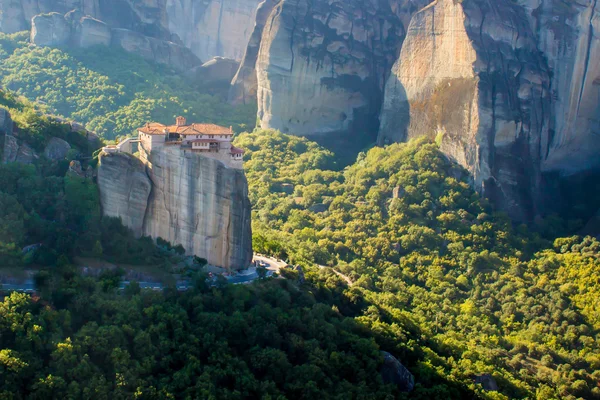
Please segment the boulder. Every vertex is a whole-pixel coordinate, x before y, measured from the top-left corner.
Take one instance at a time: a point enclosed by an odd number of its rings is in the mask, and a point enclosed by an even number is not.
[[[188,49],[172,42],[164,41],[145,36],[139,33],[130,30],[122,29],[112,29],[112,39],[111,44],[116,47],[121,48],[128,52],[136,54],[148,60],[156,62],[170,67],[177,71],[182,72],[201,64],[200,60]]]
[[[294,268],[298,273],[298,284],[300,284],[301,285],[305,283],[305,275],[302,267],[298,265]]]
[[[313,206],[309,207],[309,211],[316,213],[321,213],[327,211],[329,208],[329,206],[325,204],[321,203],[317,203],[319,204],[314,204]]]
[[[474,379],[475,384],[480,384],[485,391],[498,391],[498,387],[497,383],[493,377],[489,374],[480,374],[482,375],[477,375]]]
[[[19,147],[16,157],[15,162],[23,164],[31,164],[39,157],[35,151],[26,143],[22,143]]]
[[[53,161],[60,160],[64,159],[67,155],[67,154],[71,147],[67,142],[59,138],[53,137],[49,141],[44,150],[45,157]]]
[[[212,86],[229,85],[234,77],[240,65],[237,60],[221,57],[215,57],[209,61],[188,71],[185,76],[201,85]]]
[[[19,149],[19,145],[17,140],[14,136],[8,135],[4,135],[4,141],[3,156],[2,163],[5,164],[17,161],[16,160]]]
[[[31,43],[40,46],[52,46],[50,47],[64,46],[69,43],[71,36],[71,26],[66,20],[63,14],[54,12],[47,14],[40,14],[32,18]]]
[[[77,46],[84,48],[100,45],[103,46],[110,46],[112,35],[110,27],[105,23],[99,20],[89,17],[84,17],[80,19],[78,26],[76,26],[74,40]]]
[[[82,178],[85,178],[86,176],[85,172],[83,170],[80,162],[76,160],[74,160],[70,162],[68,171],[66,172],[70,175],[75,176]]]
[[[393,189],[393,197],[394,199],[398,199],[404,197],[405,193],[405,189],[399,186],[398,186]]]
[[[399,390],[403,392],[411,392],[414,388],[414,377],[407,368],[404,367],[394,356],[387,352],[381,350],[381,354],[384,358],[384,362],[380,370],[382,378],[385,384],[393,384],[397,385]]]
[[[14,125],[10,114],[9,111],[3,108],[0,108],[0,134],[4,134],[11,135],[13,131],[14,127]]]

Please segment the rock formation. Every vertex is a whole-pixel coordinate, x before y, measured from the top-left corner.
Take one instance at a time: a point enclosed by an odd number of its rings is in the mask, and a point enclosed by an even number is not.
[[[181,244],[188,253],[207,259],[210,264],[230,269],[246,268],[252,259],[250,216],[247,182],[243,170],[227,168],[219,161],[190,153],[183,154],[178,147],[168,147],[148,153],[140,146],[140,159],[124,153],[101,154],[98,172],[98,183],[101,195],[101,204],[105,215],[118,217],[137,234],[164,239],[174,244]]]
[[[159,40],[171,42],[187,47],[202,60],[207,60],[219,55],[239,60],[243,56],[247,41],[252,31],[256,8],[260,0],[158,0],[144,1],[122,0],[0,0],[0,30],[7,34],[30,29],[31,19],[38,14],[56,12],[64,14],[74,9],[82,15],[88,15],[98,20],[106,22],[110,28],[127,29]]]
[[[31,164],[39,157],[33,149],[26,143],[20,143],[18,139],[14,136],[7,134],[4,137],[4,146],[2,156],[2,163],[5,164],[14,162],[24,164]]]
[[[541,56],[523,8],[510,1],[498,1],[493,4],[485,1],[456,2],[452,0],[437,0],[417,13],[412,19],[398,60],[387,83],[379,139],[382,144],[424,135],[441,138],[441,150],[470,171],[475,186],[510,212],[515,219],[525,220],[535,213],[535,203],[532,195],[539,185],[541,149],[548,137],[549,125],[550,91],[549,73]]]
[[[204,1],[168,0],[166,9],[168,29],[182,40],[183,44],[192,50],[201,60],[208,60],[216,56],[221,56],[241,60],[254,25],[256,9],[261,0],[208,0]]]
[[[258,7],[256,14],[256,20],[254,28],[247,45],[240,67],[232,81],[232,84],[229,95],[229,102],[235,105],[240,104],[252,103],[256,102],[258,86],[256,71],[256,65],[263,35],[264,28],[271,13],[280,0],[264,0]]]
[[[3,108],[0,108],[0,133],[3,134],[12,134],[14,128],[14,124],[10,115],[9,111]]]
[[[227,93],[231,82],[238,70],[240,64],[236,60],[222,57],[215,57],[207,62],[188,71],[185,75],[191,81],[203,87],[211,87],[224,88],[225,93]]]
[[[547,172],[556,172],[565,175],[600,167],[600,130],[598,85],[600,81],[600,43],[594,33],[600,26],[600,20],[595,1],[571,2],[567,3],[557,0],[486,1],[480,0],[457,2],[450,0],[436,0],[413,17],[400,56],[387,83],[378,142],[402,141],[412,137],[426,135],[440,138],[443,151],[471,172],[475,188],[485,194],[517,220],[528,220],[556,203],[556,194],[548,194],[548,189],[543,187],[542,175]]]
[[[380,371],[383,380],[385,384],[396,384],[402,392],[411,392],[414,388],[414,377],[409,370],[405,367],[391,354],[385,351],[381,351],[384,361]]]
[[[62,14],[61,14],[55,12],[47,14],[41,14],[36,16],[32,19],[31,42],[41,46],[61,46],[66,44],[70,40],[71,34],[71,28]]]
[[[111,29],[105,22],[83,15],[75,10],[64,15],[57,13],[43,14],[35,16],[32,20],[31,43],[41,46],[73,46],[85,48],[96,45],[113,46],[138,55],[148,60],[169,66],[178,71],[182,72],[201,64],[200,60],[187,48],[172,42],[153,38],[132,30],[117,28]]]
[[[100,157],[100,164],[98,170],[98,182],[101,203],[104,215],[121,218],[124,225],[128,227],[138,236],[143,235],[144,222],[148,205],[148,199],[150,195],[152,184],[146,172],[146,167],[140,160],[133,156],[125,153],[120,153],[113,155],[105,155]]]
[[[60,160],[64,159],[67,155],[71,147],[69,143],[59,138],[53,137],[49,141],[44,150],[44,156],[48,159],[53,161]]]
[[[404,33],[402,20],[394,11],[389,3],[375,0],[338,2],[332,0],[312,1],[302,0],[286,0],[277,4],[271,12],[264,28],[256,64],[258,117],[263,128],[272,128],[296,134],[316,137],[331,136],[342,133],[341,139],[365,142],[365,132],[375,134],[385,79],[398,53]]]

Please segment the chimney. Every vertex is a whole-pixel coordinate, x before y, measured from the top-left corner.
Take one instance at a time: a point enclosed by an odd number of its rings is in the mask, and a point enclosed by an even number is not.
[[[232,126],[230,126],[230,133],[233,133]]]
[[[176,126],[185,126],[186,124],[186,118],[182,116],[180,116],[176,118]]]

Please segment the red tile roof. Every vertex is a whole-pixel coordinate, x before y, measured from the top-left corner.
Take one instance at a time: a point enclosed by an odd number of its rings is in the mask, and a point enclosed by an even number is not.
[[[146,125],[138,129],[141,132],[148,134],[165,134],[165,129],[170,133],[175,133],[183,135],[198,135],[202,134],[207,135],[233,135],[232,129],[212,124],[204,124],[196,123],[189,125],[171,125],[167,126],[159,123],[147,123]]]

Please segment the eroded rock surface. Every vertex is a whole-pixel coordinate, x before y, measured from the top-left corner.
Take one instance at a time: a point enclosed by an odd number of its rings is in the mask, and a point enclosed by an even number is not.
[[[169,30],[180,38],[185,46],[189,47],[201,60],[209,60],[217,55],[238,60],[242,58],[249,38],[253,29],[256,10],[260,0],[211,0],[203,1],[175,0],[168,0],[166,10]]]
[[[123,224],[131,229],[137,237],[144,233],[143,229],[148,205],[148,199],[152,188],[152,184],[146,172],[145,165],[137,158],[128,154],[120,153],[118,154],[101,154],[98,170],[98,184],[103,214],[112,217],[121,218]]]
[[[256,65],[257,83],[258,117],[262,126],[300,135],[317,137],[345,133],[340,138],[352,141],[369,141],[374,139],[385,80],[398,54],[404,33],[403,16],[411,13],[413,2],[372,0],[366,1],[353,0],[344,2],[330,1],[284,0],[274,7],[264,27]]]
[[[240,60],[244,53],[248,39],[253,29],[256,9],[261,0],[152,0],[144,1],[122,0],[0,0],[0,30],[7,34],[30,29],[32,18],[38,14],[56,12],[63,14],[75,10],[82,15],[86,15],[107,23],[110,28],[127,29],[159,40],[172,42],[187,47],[202,60],[208,60],[216,56],[222,56]],[[101,40],[102,34],[97,39]]]
[[[251,215],[246,178],[242,170],[226,168],[221,162],[191,153],[183,154],[179,148],[166,148],[148,153],[140,147],[140,160],[127,154],[102,154],[98,175],[103,211],[107,215],[123,218],[123,222],[138,234],[156,238],[160,237],[174,244],[181,244],[187,252],[207,259],[209,263],[229,269],[245,268],[250,264],[252,256],[250,219]]]
[[[72,11],[64,15],[54,13],[35,16],[32,20],[31,43],[41,46],[72,46],[85,48],[98,45],[113,46],[138,55],[148,60],[171,67],[176,70],[182,72],[201,64],[200,60],[187,48],[173,42],[148,36],[133,30],[118,28],[111,29],[108,24],[88,16],[83,16],[79,11]]]
[[[384,361],[380,372],[384,383],[397,385],[402,392],[411,392],[414,388],[414,377],[410,371],[405,367],[391,354],[385,351],[381,351]]]
[[[44,150],[44,156],[50,160],[57,161],[55,160],[60,160],[64,159],[71,148],[70,144],[62,139],[54,137],[49,140],[49,141]]]
[[[550,126],[550,76],[544,60],[537,49],[535,37],[523,8],[509,1],[488,2],[482,1],[456,2],[452,0],[437,0],[414,15],[398,60],[387,83],[382,115],[379,142],[383,144],[424,135],[441,139],[441,150],[470,171],[475,187],[506,209],[515,219],[526,220],[536,213],[535,197],[540,179],[541,149],[548,138]]]
[[[36,16],[32,19],[31,42],[41,46],[49,46],[53,47],[60,46],[64,46],[69,43],[71,36],[71,28],[62,14],[54,12],[47,14],[41,14]]]

